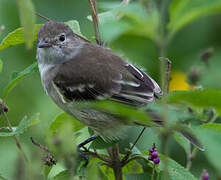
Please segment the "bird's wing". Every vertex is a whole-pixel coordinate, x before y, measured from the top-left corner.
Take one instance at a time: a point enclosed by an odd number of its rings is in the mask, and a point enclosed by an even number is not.
[[[111,51],[104,49],[95,47],[94,49],[87,48],[86,47],[87,51],[71,60],[64,63],[59,66],[56,77],[53,79],[53,83],[59,92],[63,97],[67,101],[86,101],[93,100],[108,99],[131,105],[136,106],[144,105],[155,100],[155,94],[161,94],[161,90],[155,81],[142,71],[134,66],[124,61],[118,56],[114,55]],[[108,57],[106,53],[110,54]],[[95,53],[98,56],[94,56]]]
[[[122,79],[118,81],[113,81],[119,83],[121,87],[121,89],[119,93],[113,95],[111,98],[118,101],[132,105],[137,106],[144,105],[154,101],[156,97],[161,96],[162,94],[161,90],[158,84],[149,76],[141,70],[131,64],[127,63],[125,67],[126,70],[122,73]]]

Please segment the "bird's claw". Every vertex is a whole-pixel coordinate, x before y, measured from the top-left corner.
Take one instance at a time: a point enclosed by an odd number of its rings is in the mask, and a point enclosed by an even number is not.
[[[85,161],[84,167],[85,166],[87,166],[89,162],[89,158],[85,153],[90,151],[84,146],[95,139],[99,137],[98,135],[94,135],[90,137],[83,142],[79,144],[77,149],[79,154]],[[84,150],[84,151],[80,149],[83,148]]]
[[[89,162],[89,156],[84,153],[85,152],[89,151],[88,150],[87,148],[83,146],[82,149],[83,147],[84,151],[81,150],[79,146],[78,148],[78,152],[81,158],[85,161],[84,166],[87,166]]]

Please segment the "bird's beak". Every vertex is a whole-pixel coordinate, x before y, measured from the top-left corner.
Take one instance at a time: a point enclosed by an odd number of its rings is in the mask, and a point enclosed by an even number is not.
[[[37,46],[39,48],[47,48],[52,47],[52,44],[45,41],[40,41]]]

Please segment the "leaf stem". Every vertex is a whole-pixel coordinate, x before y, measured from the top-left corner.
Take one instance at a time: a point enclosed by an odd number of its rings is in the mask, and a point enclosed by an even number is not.
[[[130,153],[133,149],[137,143],[139,139],[140,139],[146,128],[145,126],[139,134],[135,141],[131,147],[129,151],[124,157],[122,160],[122,163],[126,162],[128,160]]]
[[[187,155],[187,160],[186,169],[189,170],[191,169],[192,164],[192,160],[196,155],[198,151],[198,150],[195,146],[193,150],[192,153],[190,148],[190,151]],[[191,143],[190,146],[191,148]]]
[[[151,180],[154,180],[155,174],[155,165],[154,163],[152,173]]]
[[[123,167],[131,161],[139,159],[146,161],[148,161],[147,158],[144,157],[139,155],[136,155],[132,157],[126,161],[122,161],[122,167]]]
[[[4,103],[2,102],[0,102],[0,114],[2,114],[3,118],[8,126],[10,132],[13,132],[13,129],[11,124],[5,112],[4,111]],[[16,135],[13,136],[13,137],[16,143],[16,145],[23,157],[26,162],[28,162],[28,159],[18,139]]]
[[[168,157],[167,159],[168,155],[168,144],[169,136],[169,132],[164,132],[162,135],[162,149],[163,153],[166,157],[164,163],[164,178],[162,179],[167,180],[169,179],[168,164]]]

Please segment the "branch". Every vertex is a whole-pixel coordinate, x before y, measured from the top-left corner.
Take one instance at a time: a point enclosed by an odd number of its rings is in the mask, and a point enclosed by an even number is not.
[[[49,151],[48,147],[42,145],[34,140],[33,137],[30,137],[31,140],[34,145],[35,145],[46,152],[50,153],[50,149]]]
[[[114,146],[109,148],[108,151],[108,153],[110,157],[112,162],[110,163],[112,163],[111,166],[113,169],[115,177],[115,180],[123,180],[122,167],[122,165],[120,157],[118,144],[114,145]]]
[[[8,126],[9,131],[12,132],[13,132],[13,129],[11,124],[7,116],[7,115],[4,110],[4,104],[1,100],[0,103],[0,114],[4,115],[3,116],[3,120],[4,119]],[[16,143],[16,145],[23,157],[26,162],[28,162],[28,159],[18,139],[16,135],[13,136],[13,137]]]
[[[52,21],[52,20],[42,15],[37,12],[34,12],[35,15],[47,21]]]
[[[109,167],[111,167],[110,163],[111,165],[111,160],[105,157],[100,155],[95,152],[90,151],[86,149],[82,152],[88,155],[92,156],[101,160],[105,162],[106,162],[106,165],[107,163]]]
[[[96,0],[89,0],[90,7],[91,11],[91,14],[93,22],[94,29],[95,35],[95,37],[97,44],[101,45],[103,44],[101,40],[99,29],[99,21],[97,11],[96,4],[97,4]]]
[[[33,139],[33,137],[30,137],[31,140],[34,145],[38,147],[42,150],[48,153],[47,154],[42,160],[43,160],[45,165],[49,166],[56,165],[56,161],[57,162],[54,157],[51,153],[51,152],[48,147],[42,145]]]

